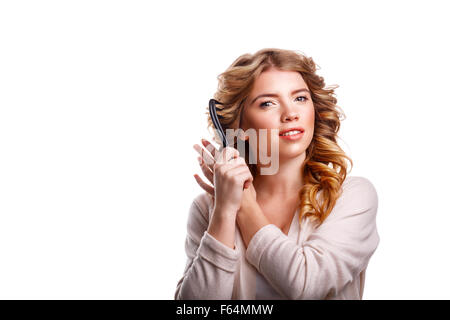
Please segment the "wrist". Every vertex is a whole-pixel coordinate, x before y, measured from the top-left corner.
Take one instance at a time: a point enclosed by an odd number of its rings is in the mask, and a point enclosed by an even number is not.
[[[267,218],[258,203],[256,201],[253,203],[249,203],[246,205],[241,207],[236,216],[236,222],[240,225],[246,225],[250,223],[254,223],[254,221],[258,220],[258,221],[262,219],[263,220],[268,221]]]
[[[247,200],[242,202],[240,207],[238,211],[238,213],[245,213],[254,211],[260,209],[259,204],[255,201],[251,200]]]
[[[221,242],[227,246],[233,249],[235,248],[235,238],[236,216],[229,213],[223,212],[215,208],[212,214],[211,220],[208,226],[207,231],[212,237]]]
[[[228,207],[218,205],[220,206],[214,206],[213,211],[213,216],[215,216],[223,220],[235,219],[237,214],[238,210]]]

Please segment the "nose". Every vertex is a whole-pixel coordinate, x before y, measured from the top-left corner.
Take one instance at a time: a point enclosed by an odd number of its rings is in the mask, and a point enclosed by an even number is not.
[[[299,119],[299,115],[296,109],[292,107],[286,107],[282,115],[282,122],[286,122],[295,121]]]

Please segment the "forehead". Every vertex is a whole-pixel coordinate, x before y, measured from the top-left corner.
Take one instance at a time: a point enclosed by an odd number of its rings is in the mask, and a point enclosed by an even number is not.
[[[251,94],[264,93],[270,93],[281,92],[285,90],[289,92],[296,89],[303,88],[308,88],[303,78],[299,72],[295,71],[288,71],[272,68],[265,71],[258,76],[255,81],[252,89]]]

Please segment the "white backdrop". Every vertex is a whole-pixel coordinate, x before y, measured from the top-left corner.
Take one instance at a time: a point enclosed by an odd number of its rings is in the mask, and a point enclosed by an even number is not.
[[[314,58],[327,84],[338,84],[337,99],[347,118],[341,123],[340,144],[356,164],[350,175],[364,176],[372,181],[379,195],[378,224],[380,244],[368,267],[364,299],[449,299],[450,279],[448,185],[450,175],[445,162],[448,158],[449,79],[448,12],[445,1],[237,1],[0,1],[0,299],[172,299],[185,265],[184,243],[188,208],[194,196],[202,191],[193,178],[193,173],[200,173],[193,146],[201,137],[210,138],[206,129],[206,107],[217,86],[217,77],[240,55],[268,47],[298,50]]]

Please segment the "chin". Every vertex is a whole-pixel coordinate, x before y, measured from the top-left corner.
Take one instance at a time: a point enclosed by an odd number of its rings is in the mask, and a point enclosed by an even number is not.
[[[305,148],[302,146],[291,146],[288,148],[283,148],[283,150],[280,149],[279,152],[280,159],[285,159],[296,158],[301,156],[306,152],[306,148]]]

